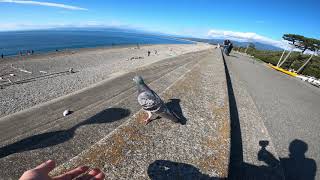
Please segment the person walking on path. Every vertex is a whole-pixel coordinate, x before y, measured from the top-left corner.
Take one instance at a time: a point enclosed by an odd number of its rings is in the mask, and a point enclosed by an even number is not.
[[[226,55],[229,56],[229,54],[231,51],[233,47],[233,45],[230,40],[224,40],[223,47],[224,45],[223,49],[224,48],[223,50]]]

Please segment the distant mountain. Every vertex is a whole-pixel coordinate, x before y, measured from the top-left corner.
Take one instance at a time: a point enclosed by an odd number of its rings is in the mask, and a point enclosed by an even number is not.
[[[233,42],[234,46],[247,47],[247,46],[249,43],[253,43],[254,44],[256,49],[262,50],[266,50],[277,51],[282,50],[281,48],[268,44],[266,44],[258,42],[244,42],[236,41],[232,40],[232,44]],[[225,39],[210,39],[192,38],[184,38],[182,39],[187,39],[192,41],[203,42],[214,44],[222,44],[224,40]]]

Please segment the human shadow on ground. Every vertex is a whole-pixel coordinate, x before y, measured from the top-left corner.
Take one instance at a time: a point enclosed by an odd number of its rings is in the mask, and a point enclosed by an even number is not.
[[[221,180],[226,178],[219,178],[211,177],[207,175],[200,172],[200,170],[192,165],[184,163],[180,163],[166,160],[157,160],[152,163],[149,166],[147,171],[148,175],[151,180],[172,180],[176,179],[191,180]]]
[[[37,149],[44,148],[56,145],[67,141],[73,138],[76,130],[78,128],[85,125],[94,124],[110,123],[124,118],[130,115],[130,110],[121,108],[109,108],[104,110],[84,121],[79,123],[72,127],[66,130],[62,130],[58,131],[48,132],[31,136],[0,148],[0,158],[6,157],[11,154],[32,150]]]
[[[315,160],[306,157],[305,154],[306,153],[308,149],[308,145],[304,141],[297,139],[295,139],[290,143],[289,148],[289,153],[288,157],[280,158],[280,161],[276,158],[269,152],[263,147],[261,149],[258,154],[258,158],[260,161],[264,161],[269,167],[281,166],[284,174],[285,179],[296,180],[314,180],[316,175],[317,166]]]
[[[289,148],[289,153],[288,157],[278,159],[271,153],[266,149],[267,144],[268,146],[268,141],[260,141],[259,143],[261,147],[257,155],[257,159],[264,162],[267,165],[258,166],[250,164],[243,162],[241,166],[241,173],[238,175],[243,179],[280,180],[288,179],[289,180],[315,180],[316,172],[317,168],[315,160],[305,157],[305,154],[308,148],[308,146],[305,142],[301,140],[295,139],[290,143]]]
[[[260,141],[259,144],[261,148],[257,156],[258,160],[265,162],[266,165],[258,166],[244,162],[243,155],[243,148],[242,143],[240,123],[236,100],[234,93],[231,79],[224,55],[223,57],[222,55],[224,64],[226,77],[229,100],[230,125],[231,131],[231,142],[228,173],[228,180],[236,180],[240,179],[249,180],[281,180],[285,179],[296,180],[314,180],[316,173],[316,164],[314,160],[305,157],[305,153],[308,149],[308,145],[301,140],[295,140],[290,143],[289,148],[290,153],[288,158],[280,158],[280,161],[271,153],[266,150],[266,146],[268,145],[269,141]]]
[[[186,124],[187,120],[184,115],[182,109],[180,105],[180,101],[182,100],[178,99],[169,99],[169,102],[166,103],[166,105],[175,115],[179,120],[182,125],[185,125]]]

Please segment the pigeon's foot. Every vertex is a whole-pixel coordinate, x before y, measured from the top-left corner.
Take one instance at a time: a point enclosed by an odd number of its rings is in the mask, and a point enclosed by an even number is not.
[[[144,121],[146,126],[149,122],[151,122],[152,121],[151,116],[152,118],[152,113],[150,111],[146,111],[148,115],[148,116]]]
[[[152,121],[152,119],[150,118],[148,118],[144,120],[145,124],[146,125]]]

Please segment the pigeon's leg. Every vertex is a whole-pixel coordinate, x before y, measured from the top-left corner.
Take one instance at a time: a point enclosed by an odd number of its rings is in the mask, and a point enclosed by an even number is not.
[[[144,120],[145,124],[147,124],[151,121],[152,113],[150,111],[146,111],[148,115],[148,117]]]

